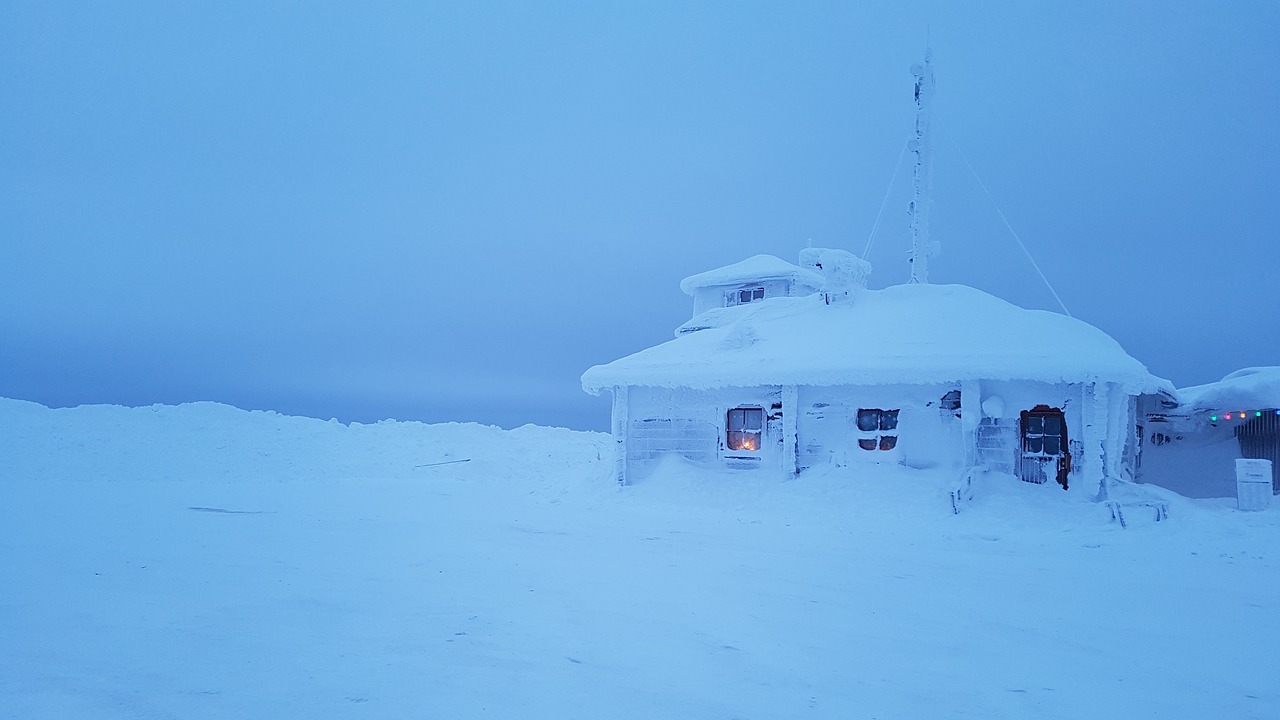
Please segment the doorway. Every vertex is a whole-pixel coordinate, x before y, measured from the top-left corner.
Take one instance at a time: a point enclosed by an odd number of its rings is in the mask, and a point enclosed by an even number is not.
[[[1019,476],[1025,483],[1044,484],[1053,479],[1065,490],[1067,489],[1071,458],[1068,449],[1068,433],[1064,414],[1061,409],[1040,405],[1031,410],[1022,412],[1020,421],[1021,451],[1019,457]]]

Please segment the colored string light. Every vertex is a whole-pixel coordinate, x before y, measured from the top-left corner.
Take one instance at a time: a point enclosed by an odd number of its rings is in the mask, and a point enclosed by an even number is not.
[[[1250,416],[1250,411],[1240,411],[1238,412],[1229,412],[1221,415],[1221,419],[1229,421],[1234,419],[1243,420]],[[1280,409],[1269,410],[1258,410],[1252,411],[1252,416],[1256,418],[1264,417],[1264,413],[1269,414],[1273,413],[1277,416],[1280,416]],[[1218,423],[1220,416],[1216,413],[1212,413],[1209,418],[1212,423]]]

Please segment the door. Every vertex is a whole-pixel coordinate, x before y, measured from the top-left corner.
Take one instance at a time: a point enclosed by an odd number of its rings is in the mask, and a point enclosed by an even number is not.
[[[1068,486],[1068,477],[1070,470],[1070,455],[1068,449],[1068,436],[1064,413],[1059,409],[1038,404],[1034,409],[1021,412],[1021,450],[1019,466],[1019,476],[1023,481],[1042,485],[1052,478],[1065,490]]]

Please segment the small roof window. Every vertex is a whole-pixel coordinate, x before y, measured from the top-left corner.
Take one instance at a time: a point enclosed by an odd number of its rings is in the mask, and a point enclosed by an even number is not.
[[[746,287],[731,291],[726,293],[726,306],[732,306],[746,304],[764,299],[765,295],[765,289],[761,286]]]

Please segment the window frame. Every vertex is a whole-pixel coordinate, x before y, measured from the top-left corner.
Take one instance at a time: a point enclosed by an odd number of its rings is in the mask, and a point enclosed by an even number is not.
[[[764,408],[759,405],[740,405],[726,410],[724,438],[726,450],[730,452],[759,453],[762,449],[764,442],[764,434],[766,421]],[[740,420],[735,423],[735,413]],[[751,439],[755,440],[752,448]]]
[[[726,307],[748,304],[761,301],[766,298],[767,292],[764,285],[748,285],[726,292]],[[744,300],[742,298],[744,293],[748,293],[748,299]]]
[[[1066,453],[1066,449],[1064,439],[1066,435],[1065,420],[1062,414],[1029,412],[1022,420],[1022,451],[1025,457],[1031,455],[1042,457],[1058,457]],[[1048,438],[1053,438],[1054,450],[1047,450]],[[1051,419],[1056,427],[1051,430],[1048,423]],[[1034,429],[1033,422],[1038,425],[1038,429]]]
[[[897,431],[899,426],[901,409],[864,408],[859,407],[854,416],[854,425],[858,434],[857,445],[863,451],[891,451],[895,449],[900,436]]]

